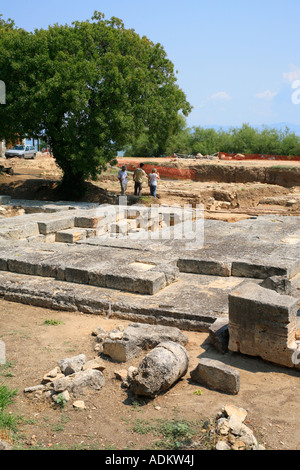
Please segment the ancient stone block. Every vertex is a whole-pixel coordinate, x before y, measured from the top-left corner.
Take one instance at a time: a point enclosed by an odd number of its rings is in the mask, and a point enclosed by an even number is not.
[[[224,354],[228,351],[229,335],[229,321],[227,315],[225,318],[221,317],[217,319],[209,329],[209,340],[212,345],[216,348],[216,350]]]
[[[75,217],[65,217],[63,218],[51,219],[47,221],[43,222],[38,222],[39,232],[44,235],[51,233],[69,229],[74,227],[75,219]]]
[[[193,258],[179,258],[178,263],[177,262],[178,267],[181,272],[199,274],[221,276],[227,277],[231,275],[231,267],[230,263],[221,261],[209,260]]]
[[[86,230],[82,229],[74,228],[76,229],[72,229],[61,231],[56,233],[56,242],[65,243],[74,243],[80,240],[84,240],[86,237]]]
[[[81,284],[88,284],[89,282],[89,271],[88,269],[72,267],[66,267],[64,270],[65,275],[65,279],[67,282],[71,282]]]
[[[229,345],[229,350],[235,351],[254,356],[259,356],[268,361],[291,367],[295,366],[292,357],[295,350],[294,342],[297,325],[297,320],[298,300],[290,296],[282,295],[251,282],[241,284],[236,290],[229,295],[229,332],[230,336]]]
[[[260,285],[265,288],[273,290],[279,293],[280,294],[286,295],[290,295],[292,291],[292,288],[291,283],[287,278],[286,276],[271,276],[273,277],[266,278]]]
[[[109,356],[113,359],[119,362],[125,362],[140,355],[143,350],[150,350],[154,348],[162,342],[170,341],[185,345],[188,341],[188,339],[178,328],[159,325],[153,325],[138,323],[133,323],[126,328],[122,334],[122,339],[118,339],[114,341],[110,338],[106,338],[103,343],[103,353]]]
[[[152,295],[156,293],[166,286],[166,282],[165,277],[163,273],[151,272],[145,273],[133,274],[121,274],[107,273],[105,277],[105,286],[108,288],[118,289],[124,291],[136,293]]]
[[[80,354],[80,355],[69,358],[61,359],[58,364],[61,371],[64,375],[70,375],[81,370],[83,366],[86,362],[86,357],[84,354]]]
[[[196,368],[191,372],[191,376],[192,380],[205,386],[209,388],[230,394],[234,395],[239,393],[240,387],[240,376],[238,371],[226,365],[219,361],[214,360],[207,358],[201,358]]]
[[[283,262],[282,264],[271,264],[269,260],[261,263],[256,263],[248,261],[232,261],[232,276],[250,278],[264,279],[275,276],[285,276],[289,279],[298,273],[300,269],[300,260],[295,260],[287,262]]]
[[[88,229],[96,228],[98,227],[101,221],[103,221],[104,217],[103,215],[101,216],[81,216],[75,217],[75,227],[84,228],[90,228]]]

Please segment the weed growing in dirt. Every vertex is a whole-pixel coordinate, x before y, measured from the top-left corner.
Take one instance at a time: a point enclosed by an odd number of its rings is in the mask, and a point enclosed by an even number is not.
[[[52,326],[56,326],[62,324],[63,324],[63,322],[58,320],[52,319],[46,319],[44,322],[45,325]]]
[[[16,429],[16,425],[19,419],[18,417],[8,413],[4,411],[8,406],[14,402],[14,398],[17,393],[17,389],[11,389],[4,384],[0,382],[0,429],[5,429],[14,430]]]
[[[144,420],[137,420],[133,426],[132,431],[139,434],[152,434],[155,440],[154,441],[151,448],[153,450],[187,450],[191,448],[201,450],[208,450],[213,448],[213,444],[211,441],[209,434],[209,429],[205,426],[205,422],[195,422],[176,418],[171,420],[151,420],[151,422]]]

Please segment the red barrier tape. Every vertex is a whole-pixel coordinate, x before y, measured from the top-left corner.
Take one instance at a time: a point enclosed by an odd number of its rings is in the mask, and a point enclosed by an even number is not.
[[[178,179],[195,180],[195,170],[187,169],[170,168],[161,166],[155,166],[155,168],[161,177],[164,177],[174,179]],[[140,166],[139,162],[135,164],[133,163],[129,163],[118,163],[117,167],[121,167],[125,164],[129,171],[133,171]],[[144,163],[143,169],[147,174],[151,173],[154,167],[153,165],[148,164]]]

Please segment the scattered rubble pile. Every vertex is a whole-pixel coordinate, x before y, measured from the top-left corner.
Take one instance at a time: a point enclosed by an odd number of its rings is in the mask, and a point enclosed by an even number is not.
[[[138,396],[144,396],[153,398],[159,394],[165,392],[187,373],[189,365],[189,356],[184,346],[188,341],[187,337],[177,328],[136,323],[125,328],[121,326],[110,331],[106,331],[100,327],[96,328],[91,334],[96,337],[95,352],[111,358],[120,363],[141,355],[146,352],[138,366],[120,370],[114,372],[115,378],[122,382],[122,387],[131,391]],[[43,377],[40,385],[25,388],[24,394],[34,394],[35,398],[43,397],[50,398],[59,405],[64,404],[74,397],[73,406],[80,409],[85,409],[84,401],[80,399],[90,391],[100,391],[105,385],[105,360],[98,356],[88,361],[84,353],[73,357],[59,360],[57,366]],[[245,421],[247,414],[245,410],[227,404],[214,420],[210,420],[209,431],[211,439],[215,444],[216,450],[265,450],[263,446],[259,445],[252,431],[246,426]],[[192,380],[203,383],[209,387],[216,388],[230,394],[238,393],[239,383],[239,374],[227,366],[222,367],[221,362],[201,358],[198,366],[191,373]]]
[[[57,366],[44,376],[40,385],[29,387],[24,389],[24,393],[35,393],[36,397],[41,395],[51,398],[58,403],[70,401],[70,393],[75,397],[85,394],[87,389],[99,391],[105,386],[105,379],[103,373],[105,366],[100,358],[97,358],[87,361],[85,354],[80,355],[60,360]]]
[[[216,442],[215,449],[220,451],[229,450],[266,450],[263,445],[259,444],[252,430],[244,423],[247,416],[247,410],[230,405],[226,405],[223,409],[217,416],[215,422],[210,430],[210,434]]]

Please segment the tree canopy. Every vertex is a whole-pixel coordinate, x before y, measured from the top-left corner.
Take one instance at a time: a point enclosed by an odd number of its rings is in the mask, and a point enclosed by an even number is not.
[[[183,91],[179,88],[173,66],[161,44],[155,44],[145,37],[140,37],[133,29],[126,29],[122,21],[116,18],[105,20],[103,14],[96,12],[91,20],[64,25],[55,24],[46,30],[42,29],[28,32],[15,26],[12,20],[5,21],[0,18],[0,79],[6,83],[6,106],[0,106],[0,139],[12,140],[16,138],[47,136],[56,161],[63,171],[63,187],[78,191],[86,179],[96,177],[116,155],[118,151],[131,143],[146,129],[151,140],[161,146],[178,130],[178,113],[187,116],[191,109]]]
[[[251,154],[260,154],[296,156],[300,155],[300,137],[286,127],[285,129],[279,130],[275,128],[265,127],[258,129],[252,127],[248,124],[244,124],[240,127],[233,127],[229,130],[209,128],[205,128],[198,126],[191,128],[187,127],[184,119],[182,117],[178,131],[165,142],[164,146],[160,148],[149,140],[146,130],[126,149],[126,156],[144,156],[149,157],[161,154],[170,155],[174,153],[192,155],[202,154],[203,155],[211,155],[219,152]]]

